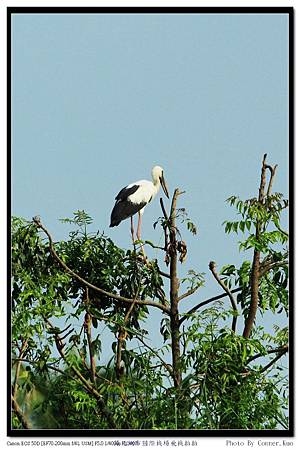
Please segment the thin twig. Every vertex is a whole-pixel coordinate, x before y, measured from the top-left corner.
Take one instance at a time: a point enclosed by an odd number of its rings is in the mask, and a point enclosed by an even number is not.
[[[190,289],[186,292],[180,296],[178,298],[178,302],[187,297],[191,295],[197,291],[201,286],[202,285],[199,285],[195,287]]]
[[[61,334],[68,330],[72,325],[73,324],[70,324],[68,325],[63,329],[59,331],[60,333]],[[70,331],[74,331],[74,329],[73,329]]]
[[[162,225],[164,233],[164,237],[165,243],[164,250],[167,252],[169,241],[168,231],[169,225],[169,219],[168,215],[164,206],[163,200],[164,199],[160,198],[160,203],[163,214],[165,219],[165,223]]]
[[[74,332],[74,328],[70,330],[65,334],[65,335],[60,338],[63,340],[65,340],[68,336]]]
[[[169,218],[165,208],[164,205],[163,200],[164,199],[160,198],[160,203],[163,214],[166,221],[169,222]]]
[[[212,273],[212,274],[218,283],[223,289],[226,292],[229,297],[231,302],[232,308],[234,311],[234,315],[232,321],[232,329],[234,333],[236,329],[236,327],[238,310],[237,305],[231,291],[230,290],[220,278],[216,270],[216,266],[215,262],[211,261],[209,264],[209,268]]]
[[[146,240],[145,242],[144,240],[144,244],[150,245],[152,248],[157,249],[164,251],[166,249],[162,248],[164,247],[158,246],[154,244],[150,241]]]
[[[168,307],[162,304],[153,301],[147,300],[136,300],[127,298],[104,290],[92,284],[80,276],[66,265],[61,259],[56,252],[53,246],[53,241],[51,236],[46,228],[40,222],[39,218],[35,217],[33,220],[35,224],[36,224],[38,228],[42,229],[49,239],[50,249],[53,256],[57,261],[64,269],[67,272],[79,281],[84,285],[98,292],[116,300],[130,304],[134,302],[138,304],[143,305],[152,306],[162,310],[168,314],[171,312]]]
[[[276,170],[278,166],[279,165],[275,165],[272,169],[272,167],[266,164],[266,168],[268,168],[269,169],[271,174],[267,191],[266,197],[269,197],[271,192],[273,182],[275,175]]]
[[[184,312],[184,316],[179,320],[180,325],[186,320],[188,319],[190,315],[191,315],[203,306],[204,306],[212,302],[223,298],[228,296],[228,293],[223,293],[225,294],[220,294],[216,296],[210,298],[201,302],[195,306],[185,313]],[[238,288],[232,290],[231,293],[234,293],[242,291],[243,288],[242,287],[238,287]]]

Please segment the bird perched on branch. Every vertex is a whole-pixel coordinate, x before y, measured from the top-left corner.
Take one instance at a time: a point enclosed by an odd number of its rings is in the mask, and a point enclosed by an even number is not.
[[[163,169],[159,166],[155,166],[152,170],[152,181],[144,180],[137,181],[128,185],[121,190],[115,198],[116,202],[112,211],[110,227],[118,226],[120,222],[130,217],[131,219],[131,233],[133,242],[135,241],[134,232],[133,215],[138,214],[138,224],[136,236],[139,241],[141,238],[141,224],[142,216],[145,207],[157,194],[161,185],[165,194],[169,199],[169,195],[166,183],[164,177]]]

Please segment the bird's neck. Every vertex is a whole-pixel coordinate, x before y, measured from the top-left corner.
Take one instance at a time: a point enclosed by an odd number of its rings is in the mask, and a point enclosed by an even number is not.
[[[155,194],[155,196],[158,192],[160,187],[160,183],[161,184],[159,179],[155,179],[154,181],[153,179],[153,183]]]

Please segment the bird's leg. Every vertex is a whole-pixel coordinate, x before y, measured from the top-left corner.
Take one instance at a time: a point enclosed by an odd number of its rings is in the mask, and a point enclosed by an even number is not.
[[[141,238],[141,227],[142,215],[139,210],[138,215],[138,219],[137,234],[137,238],[140,242]],[[144,247],[141,243],[141,248],[144,259],[146,260],[146,257],[147,259],[144,249]]]
[[[133,244],[135,243],[134,233],[134,229],[133,216],[131,216],[131,232]]]
[[[137,239],[140,240],[141,240],[141,223],[142,215],[140,214],[140,210],[138,213],[138,220],[137,235]]]

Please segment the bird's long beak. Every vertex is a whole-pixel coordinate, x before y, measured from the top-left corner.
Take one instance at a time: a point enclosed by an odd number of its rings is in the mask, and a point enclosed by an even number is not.
[[[160,178],[162,188],[164,192],[168,199],[169,199],[169,195],[166,183],[164,177],[163,173]]]

